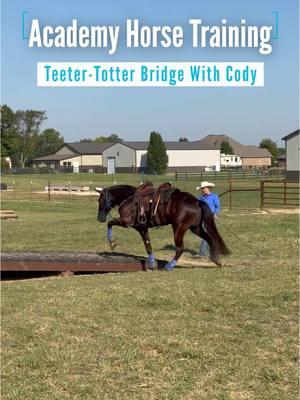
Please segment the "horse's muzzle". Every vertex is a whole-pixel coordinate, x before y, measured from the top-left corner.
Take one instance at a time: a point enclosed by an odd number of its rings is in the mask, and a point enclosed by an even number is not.
[[[98,213],[97,218],[97,220],[101,223],[107,222],[106,221],[106,214],[104,213]]]

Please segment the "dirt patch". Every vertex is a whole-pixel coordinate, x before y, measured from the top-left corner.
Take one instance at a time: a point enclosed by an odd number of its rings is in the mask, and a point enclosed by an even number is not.
[[[180,264],[186,266],[204,267],[208,266],[207,267],[217,266],[208,258],[202,259],[200,258],[190,259],[183,257],[182,256],[178,262],[178,264]]]
[[[263,211],[266,211],[267,213],[284,214],[298,214],[300,213],[300,209],[298,208],[288,208],[284,209],[267,209]]]
[[[246,212],[242,212],[244,211],[239,212],[239,210],[234,210],[234,212],[228,212],[232,217],[236,217],[253,215],[257,215],[276,214],[298,214],[300,213],[300,209],[298,208],[275,208],[271,209],[262,209],[264,210],[257,209],[249,210]]]

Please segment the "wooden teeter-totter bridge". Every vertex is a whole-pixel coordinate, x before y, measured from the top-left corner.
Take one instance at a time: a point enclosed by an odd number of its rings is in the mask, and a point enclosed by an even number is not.
[[[133,272],[146,270],[146,260],[144,257],[120,255],[105,253],[79,252],[81,253],[41,252],[17,252],[1,252],[1,272],[23,271],[50,272],[70,273],[81,272]]]

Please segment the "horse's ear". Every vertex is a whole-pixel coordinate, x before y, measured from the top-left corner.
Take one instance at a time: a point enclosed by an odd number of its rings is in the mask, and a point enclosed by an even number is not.
[[[102,189],[104,188],[99,187],[95,188],[95,190],[96,191],[100,194],[102,194],[100,193],[104,190]]]

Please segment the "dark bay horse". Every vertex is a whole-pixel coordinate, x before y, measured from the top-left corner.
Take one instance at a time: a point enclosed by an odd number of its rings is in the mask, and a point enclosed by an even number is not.
[[[167,264],[165,268],[170,271],[174,268],[183,251],[183,239],[185,232],[189,229],[196,235],[201,237],[208,242],[210,249],[210,256],[212,261],[221,266],[219,259],[220,255],[228,255],[230,252],[220,235],[215,224],[214,217],[207,204],[196,199],[192,194],[175,189],[171,195],[168,202],[163,204],[159,204],[157,208],[157,219],[159,223],[151,221],[151,227],[155,226],[172,225],[176,250],[175,257]],[[127,185],[119,185],[104,189],[96,189],[100,195],[99,199],[98,220],[105,223],[107,216],[113,207],[119,206],[119,210],[120,218],[116,218],[109,221],[107,227],[107,238],[112,249],[116,246],[116,242],[112,239],[112,226],[130,227],[134,228],[141,236],[145,246],[149,259],[150,269],[153,269],[155,262],[148,230],[149,224],[140,224],[136,222],[135,215],[133,215],[134,205],[134,195],[137,189],[133,186]]]
[[[220,255],[228,255],[230,252],[217,230],[213,215],[206,203],[200,201],[191,194],[187,192],[182,192],[177,188],[171,195],[167,203],[161,204],[157,207],[157,219],[159,223],[152,222],[150,227],[167,225],[172,224],[176,249],[175,257],[167,264],[165,268],[170,271],[174,268],[183,251],[183,239],[185,232],[189,229],[195,234],[207,241],[210,247],[210,256],[212,261],[218,265],[222,266],[219,259]],[[140,233],[146,249],[149,259],[150,268],[153,269],[155,262],[148,231],[149,224],[142,225],[137,223],[133,214],[134,206],[134,195],[136,188],[126,185],[119,185],[105,189],[97,190],[100,195],[99,199],[98,220],[105,223],[107,215],[114,206],[119,206],[119,210],[120,218],[111,219],[108,223],[107,237],[112,249],[117,245],[113,240],[112,231],[112,226],[131,227]]]

